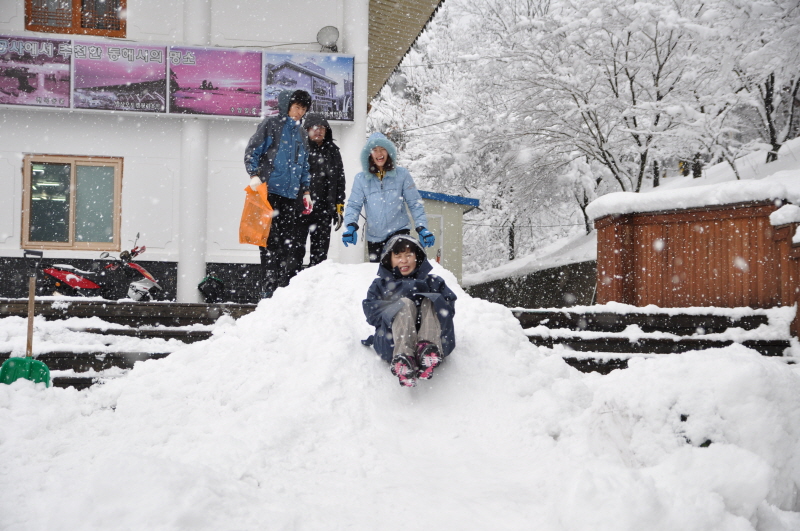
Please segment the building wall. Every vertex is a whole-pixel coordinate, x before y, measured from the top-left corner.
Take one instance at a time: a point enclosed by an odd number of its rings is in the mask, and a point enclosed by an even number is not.
[[[192,236],[205,251],[205,263],[255,264],[260,261],[257,247],[238,244],[238,227],[245,194],[243,190],[249,180],[243,165],[244,148],[257,126],[259,119],[161,116],[91,111],[72,111],[5,106],[0,108],[0,257],[21,257],[22,159],[25,154],[97,155],[123,157],[121,240],[124,250],[140,232],[140,243],[148,247],[139,260],[181,264],[180,239],[187,250],[184,212],[196,208],[198,223],[205,224],[205,243]],[[320,51],[315,37],[320,28],[330,25],[340,28],[339,52],[356,55],[356,121],[332,125],[334,137],[342,150],[349,189],[358,167],[357,155],[363,147],[366,110],[366,37],[368,29],[368,0],[243,0],[232,3],[226,0],[162,2],[158,0],[128,0],[127,38],[133,42],[198,45],[198,37],[210,46],[231,47],[239,46],[260,47],[278,51]],[[41,37],[62,35],[27,32],[24,28],[24,0],[11,0],[0,3],[0,34]],[[208,132],[199,152],[207,155],[207,175],[186,176],[187,158],[187,142],[204,136]],[[45,251],[45,257],[79,260],[96,258],[98,251]],[[188,204],[186,190],[196,184],[204,190],[205,204]],[[330,256],[341,261],[357,261],[353,253],[339,252],[334,238]],[[186,129],[190,124],[203,123],[198,137],[197,127]],[[81,40],[107,40],[99,37],[80,36]],[[197,31],[207,20],[208,32]],[[197,10],[210,8],[210,12],[198,15]]]
[[[319,46],[316,42],[316,34],[323,26],[334,25],[341,30],[344,23],[343,0],[240,0],[209,0],[212,15],[211,19],[210,46],[249,46],[258,47],[293,43],[289,46],[278,46],[275,50],[292,50],[319,51]],[[138,0],[128,0],[127,39],[134,41],[173,44],[186,42],[184,26],[185,7],[192,4],[186,1]],[[34,35],[24,29],[24,0],[4,0],[0,5],[0,33],[25,34]],[[340,37],[339,50],[348,45]],[[81,37],[89,40],[93,37]]]

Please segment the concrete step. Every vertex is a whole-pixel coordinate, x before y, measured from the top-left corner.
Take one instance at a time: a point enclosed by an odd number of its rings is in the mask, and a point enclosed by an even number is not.
[[[101,371],[107,370],[112,368],[131,369],[137,361],[144,361],[154,359],[162,359],[170,354],[166,352],[155,353],[147,352],[48,352],[36,355],[35,359],[46,364],[51,371],[61,371],[72,370],[76,372]],[[0,364],[10,357],[10,353],[0,353]]]
[[[176,339],[185,343],[191,343],[204,340],[210,338],[213,333],[209,330],[196,330],[181,328],[134,328],[118,329],[112,328],[108,329],[92,328],[69,328],[73,331],[89,333],[110,336],[116,336],[133,337],[143,339],[151,339],[155,338],[168,340],[169,339]]]
[[[78,390],[82,390],[90,387],[99,381],[97,377],[74,377],[53,377],[51,380],[51,386],[54,387],[65,388],[72,387]]]
[[[587,338],[580,336],[546,336],[535,334],[528,334],[529,341],[538,346],[552,348],[556,345],[561,345],[575,351],[585,352],[643,353],[666,354],[725,347],[735,343],[731,340],[724,340],[682,337],[677,339],[665,338],[640,338],[632,343],[628,337],[611,336]],[[761,340],[746,340],[739,342],[745,346],[751,348],[765,356],[783,356],[785,352],[791,345],[789,340]]]
[[[588,331],[614,333],[621,332],[631,325],[636,325],[645,333],[658,331],[683,336],[702,334],[722,333],[729,328],[738,328],[746,330],[752,330],[768,323],[768,317],[764,315],[746,315],[736,318],[710,314],[684,314],[632,312],[623,313],[603,312],[575,312],[566,308],[562,310],[539,310],[533,309],[513,310],[513,314],[520,322],[523,328],[530,328],[542,325],[552,329],[568,329],[578,331]]]
[[[170,302],[142,302],[99,300],[95,299],[87,300],[76,298],[36,297],[34,315],[52,319],[64,319],[72,317],[98,317],[108,322],[128,325],[133,327],[154,326],[179,327],[195,324],[213,325],[220,317],[227,315],[236,319],[255,310],[256,304],[194,304]],[[0,299],[0,318],[8,316],[27,316],[28,299]]]

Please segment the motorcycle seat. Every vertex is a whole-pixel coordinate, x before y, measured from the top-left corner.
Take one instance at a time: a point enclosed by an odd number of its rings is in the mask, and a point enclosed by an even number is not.
[[[77,273],[85,275],[96,275],[98,271],[87,271],[79,269],[67,264],[53,264],[52,267],[57,268],[64,270],[68,270]]]

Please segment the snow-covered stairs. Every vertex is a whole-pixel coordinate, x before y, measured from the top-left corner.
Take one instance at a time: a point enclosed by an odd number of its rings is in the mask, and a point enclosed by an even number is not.
[[[789,335],[789,324],[794,314],[794,308],[776,308],[768,310],[705,308],[639,308],[614,304],[601,306],[555,309],[512,310],[533,344],[551,349],[571,365],[585,372],[607,373],[615,369],[626,367],[632,357],[645,357],[722,347],[739,343],[766,356],[788,356],[797,355],[798,342]]]
[[[210,338],[212,333],[208,327],[222,316],[239,317],[254,310],[255,305],[239,304],[186,304],[167,302],[136,303],[131,301],[114,301],[49,298],[35,302],[35,316],[51,321],[78,317],[82,318],[95,317],[100,320],[76,320],[65,328],[79,337],[69,349],[56,347],[43,351],[34,334],[34,348],[35,358],[45,363],[51,371],[53,386],[85,388],[105,379],[121,376],[137,362],[165,357],[181,345]],[[27,317],[27,299],[0,299],[0,317],[14,316]],[[0,363],[10,357],[14,353],[0,351]]]

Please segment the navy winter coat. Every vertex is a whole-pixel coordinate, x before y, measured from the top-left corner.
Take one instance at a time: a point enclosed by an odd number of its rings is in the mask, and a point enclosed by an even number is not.
[[[309,190],[310,184],[308,156],[308,139],[306,130],[288,116],[289,101],[294,91],[286,90],[279,93],[279,115],[265,118],[259,125],[256,132],[251,138],[245,151],[244,161],[248,176],[257,176],[268,185],[268,192],[292,199]]]
[[[369,324],[375,327],[375,331],[373,347],[383,360],[390,362],[393,355],[394,343],[390,333],[393,319],[402,306],[401,298],[412,298],[414,294],[419,294],[431,300],[440,323],[443,355],[448,356],[455,347],[455,337],[453,324],[456,296],[441,278],[431,273],[432,266],[424,256],[424,252],[416,239],[406,235],[398,235],[389,240],[384,248],[384,258],[398,239],[402,238],[412,242],[420,250],[416,253],[422,256],[421,263],[411,275],[404,278],[396,267],[392,272],[383,264],[387,261],[382,258],[378,271],[379,278],[374,280],[368,291],[367,298],[362,302],[363,310]]]

